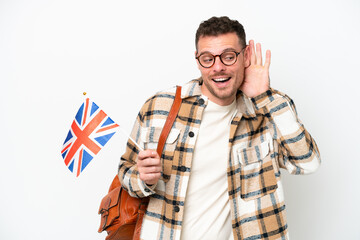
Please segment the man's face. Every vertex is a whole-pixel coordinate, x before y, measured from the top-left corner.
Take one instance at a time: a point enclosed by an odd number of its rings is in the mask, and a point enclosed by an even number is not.
[[[203,94],[208,97],[211,101],[223,106],[231,104],[235,98],[237,91],[242,83],[244,78],[244,71],[247,61],[247,55],[246,49],[238,55],[235,64],[228,66],[224,65],[220,60],[220,57],[216,57],[214,65],[209,68],[203,68],[197,60],[198,67],[202,74],[203,84],[201,88]],[[200,37],[197,46],[199,50],[195,53],[197,57],[204,53],[210,53],[213,55],[217,55],[221,54],[225,51],[234,51],[239,52],[242,50],[242,46],[240,45],[238,36],[234,33],[229,33],[217,36],[208,36]]]

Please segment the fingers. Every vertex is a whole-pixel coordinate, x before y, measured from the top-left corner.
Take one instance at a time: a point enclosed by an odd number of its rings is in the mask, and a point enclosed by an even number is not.
[[[250,61],[251,65],[255,65],[256,63],[255,49],[254,45],[254,41],[252,40],[251,39],[249,43],[250,47],[250,56],[251,54]]]
[[[265,64],[263,65],[268,69],[269,69],[271,60],[271,52],[272,51],[268,50],[266,52]]]
[[[143,172],[147,172],[145,173],[152,172],[157,172],[161,171],[161,162],[159,158],[148,158],[141,160],[139,159],[137,163],[139,169],[142,168],[144,169]]]
[[[139,176],[141,180],[150,185],[157,183],[161,176],[161,169],[162,171],[160,158],[156,151],[150,150],[146,150],[144,151],[140,151],[138,155],[137,166],[138,166]]]
[[[138,159],[137,164],[139,168],[148,168],[150,169],[146,169],[145,172],[156,172],[161,171],[161,163],[160,158],[156,152],[157,151],[150,150],[146,150],[144,151],[140,151],[138,155]],[[158,167],[158,169],[156,168],[154,167]],[[153,169],[153,171],[150,170]]]
[[[262,58],[261,45],[262,44],[258,43],[256,45],[256,64],[258,65],[262,65]]]
[[[147,150],[141,151],[140,151],[138,155],[138,159],[143,160],[141,159],[150,158],[157,158],[159,157],[156,151],[148,149]]]
[[[157,183],[161,176],[161,173],[154,173],[144,174],[140,173],[140,176],[139,174],[140,179],[148,185],[153,185]]]
[[[262,66],[263,65],[261,44],[259,43],[256,44],[256,50],[255,48],[255,44],[253,40],[251,40],[249,41],[250,55],[251,53],[250,61],[251,65],[258,65]],[[266,55],[265,62],[264,66],[268,68],[269,68],[270,64],[271,53],[268,49],[266,52]]]
[[[141,172],[145,174],[156,173],[160,173],[161,171],[161,166],[153,165],[148,165],[150,166],[143,167],[142,171]]]

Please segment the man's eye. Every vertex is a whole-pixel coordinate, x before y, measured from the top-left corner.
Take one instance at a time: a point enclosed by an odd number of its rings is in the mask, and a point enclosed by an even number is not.
[[[225,54],[227,55],[223,55],[222,59],[226,61],[230,61],[234,59],[236,57],[232,54]]]
[[[211,57],[203,57],[202,60],[204,62],[209,63],[213,61],[213,58]]]

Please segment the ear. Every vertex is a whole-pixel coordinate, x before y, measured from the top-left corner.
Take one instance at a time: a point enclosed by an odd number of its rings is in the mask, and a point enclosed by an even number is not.
[[[196,58],[198,53],[199,52],[195,51],[195,56],[194,54],[195,60],[196,62],[199,70],[201,70],[201,67],[197,59]]]
[[[250,45],[247,45],[244,50],[244,64],[245,68],[249,67],[250,65],[251,54]]]

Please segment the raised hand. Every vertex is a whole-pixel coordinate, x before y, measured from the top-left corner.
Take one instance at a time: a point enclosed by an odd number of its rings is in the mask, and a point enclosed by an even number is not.
[[[250,62],[249,66],[245,68],[244,80],[241,86],[240,85],[240,90],[249,97],[255,97],[266,91],[270,88],[269,73],[269,69],[271,57],[270,49],[266,51],[266,57],[264,65],[263,64],[262,59],[261,44],[259,43],[256,44],[256,52],[255,49],[254,41],[250,39],[249,45],[247,50],[250,57]]]

